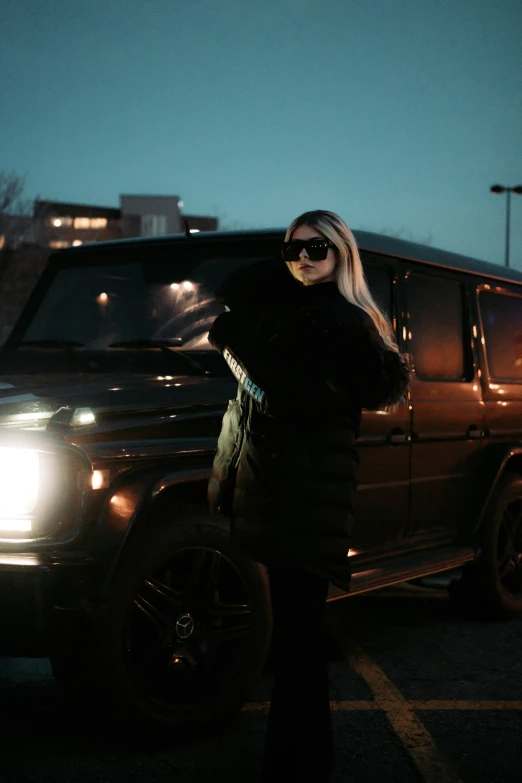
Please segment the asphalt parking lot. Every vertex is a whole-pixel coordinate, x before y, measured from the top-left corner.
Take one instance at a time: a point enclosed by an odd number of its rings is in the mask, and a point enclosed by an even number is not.
[[[489,623],[461,617],[452,607],[444,590],[430,590],[404,585],[329,604],[327,613],[331,680],[331,701],[337,749],[337,766],[333,783],[356,781],[482,783],[508,783],[522,780],[522,622]],[[52,679],[48,662],[0,658],[0,736],[1,740],[0,783],[39,781],[58,783],[112,783],[145,781],[187,783],[257,781],[270,691],[270,673],[266,672],[233,725],[212,736],[183,742],[174,737],[155,742],[149,738],[127,740],[117,731],[93,732],[78,715],[66,713]]]

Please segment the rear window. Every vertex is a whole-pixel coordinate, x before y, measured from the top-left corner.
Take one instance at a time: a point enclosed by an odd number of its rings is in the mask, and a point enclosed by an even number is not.
[[[486,357],[491,378],[500,381],[522,381],[522,298],[516,296],[487,291],[482,291],[479,295],[479,305],[485,340]]]

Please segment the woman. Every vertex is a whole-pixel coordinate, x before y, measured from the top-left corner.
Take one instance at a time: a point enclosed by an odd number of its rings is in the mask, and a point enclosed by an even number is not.
[[[354,237],[342,219],[332,212],[317,210],[298,216],[288,229],[281,252],[291,275],[261,286],[258,277],[247,272],[226,284],[218,296],[229,311],[217,317],[208,339],[221,352],[239,382],[237,399],[230,402],[223,423],[209,487],[210,511],[231,517],[231,539],[250,557],[268,567],[274,628],[273,635],[274,683],[264,754],[264,780],[329,781],[333,764],[333,744],[329,702],[327,661],[321,631],[329,581],[348,591],[351,573],[348,558],[358,455],[354,444],[359,433],[362,409],[394,405],[406,397],[409,375],[405,361],[399,354],[390,323],[373,300],[367,286]]]

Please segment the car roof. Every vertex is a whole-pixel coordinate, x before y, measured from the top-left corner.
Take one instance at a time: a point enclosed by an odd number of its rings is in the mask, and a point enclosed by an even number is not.
[[[442,268],[462,271],[509,282],[522,283],[522,271],[504,267],[490,262],[390,236],[385,234],[353,230],[359,249],[380,254],[390,255],[407,260],[419,262]],[[137,250],[141,247],[160,247],[173,244],[193,242],[199,245],[206,244],[224,243],[236,240],[263,241],[282,241],[286,228],[275,229],[256,229],[233,231],[198,232],[188,237],[184,234],[165,235],[158,237],[139,237],[84,244],[76,247],[59,250],[51,255],[52,261],[60,266],[65,265],[73,258],[78,263],[82,255],[100,251]]]

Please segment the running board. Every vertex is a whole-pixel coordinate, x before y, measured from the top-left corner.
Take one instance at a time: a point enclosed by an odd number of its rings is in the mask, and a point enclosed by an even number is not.
[[[360,566],[360,571],[356,566],[352,576],[349,593],[334,585],[330,585],[327,601],[329,602],[407,581],[424,577],[461,566],[475,559],[477,553],[473,547],[455,546],[447,546],[432,550],[417,551],[408,555],[404,555],[384,561],[379,560],[372,569],[370,562]]]

